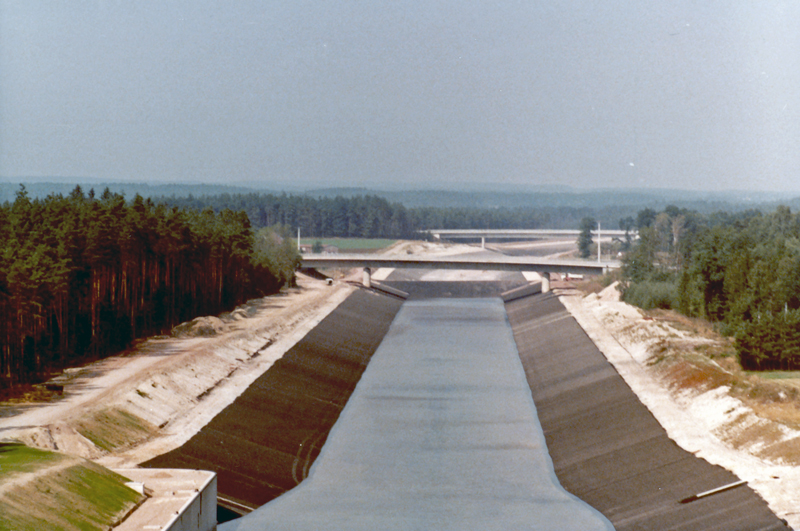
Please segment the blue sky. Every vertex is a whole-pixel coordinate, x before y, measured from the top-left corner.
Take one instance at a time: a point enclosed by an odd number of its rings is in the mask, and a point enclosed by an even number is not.
[[[0,0],[0,178],[75,177],[119,181],[242,183],[252,185],[446,187],[457,189],[469,182],[514,185],[562,184],[578,187],[668,187],[711,190],[732,189],[800,191],[800,2],[733,2],[568,2],[437,0],[396,2],[316,1],[29,1]]]

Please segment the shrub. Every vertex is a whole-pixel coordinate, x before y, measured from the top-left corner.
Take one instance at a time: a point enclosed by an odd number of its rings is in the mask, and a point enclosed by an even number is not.
[[[645,310],[658,308],[663,309],[671,309],[676,307],[678,299],[678,289],[675,281],[671,280],[646,280],[641,282],[631,283],[623,290],[622,299],[626,302],[635,305]]]
[[[736,350],[742,367],[746,370],[800,370],[800,309],[776,314],[767,313],[759,314],[752,320],[741,323],[736,337]]]

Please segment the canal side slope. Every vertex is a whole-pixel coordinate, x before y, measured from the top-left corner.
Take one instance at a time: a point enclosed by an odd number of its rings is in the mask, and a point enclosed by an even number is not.
[[[335,422],[402,303],[400,299],[366,290],[357,290],[290,349],[265,373],[257,379],[232,403],[180,447],[145,462],[142,466],[156,468],[192,468],[215,471],[218,475],[218,492],[221,505],[234,512],[243,514],[264,504],[296,486],[304,479],[325,442],[329,431]]]
[[[526,374],[557,474],[563,486],[607,516],[618,531],[697,529],[727,531],[786,530],[787,526],[770,511],[763,499],[745,485],[688,503],[680,502],[694,495],[738,482],[738,477],[719,466],[712,465],[682,449],[674,442],[556,297],[551,294],[531,297],[508,303],[506,307]]]
[[[619,293],[612,285],[601,292],[584,297],[574,292],[562,294],[561,300],[621,376],[681,448],[735,473],[765,499],[773,511],[794,529],[800,529],[800,431],[797,426],[797,398],[790,380],[767,380],[755,375],[745,374],[731,357],[729,341],[711,332],[701,323],[663,312],[646,313],[619,300]]]
[[[280,294],[253,300],[229,314],[197,319],[193,327],[181,326],[177,335],[151,338],[118,355],[67,371],[63,379],[63,394],[45,402],[21,401],[0,404],[0,440],[19,441],[36,448],[57,451],[90,459],[110,468],[130,467],[180,446],[220,411],[228,405],[290,348],[355,290],[344,282],[328,286],[323,282],[298,275],[298,287],[283,290]]]

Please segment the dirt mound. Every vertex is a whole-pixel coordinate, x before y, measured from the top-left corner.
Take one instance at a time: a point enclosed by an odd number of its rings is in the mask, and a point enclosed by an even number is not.
[[[249,318],[248,311],[243,308],[238,308],[228,315],[221,318],[224,320],[238,321]]]
[[[173,337],[183,338],[194,337],[211,337],[216,336],[225,331],[225,323],[219,318],[211,316],[203,316],[177,326],[172,329],[172,333]]]
[[[56,451],[88,459],[99,458],[103,453],[95,444],[65,422],[61,421],[48,425],[35,427],[20,433],[16,436],[17,440],[31,447]]]

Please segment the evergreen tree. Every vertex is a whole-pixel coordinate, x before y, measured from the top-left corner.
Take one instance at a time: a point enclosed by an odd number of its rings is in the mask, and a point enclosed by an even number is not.
[[[591,217],[584,217],[580,224],[580,233],[577,242],[579,253],[582,258],[589,258],[591,254],[591,247],[593,240],[592,231],[597,230],[597,221]]]
[[[256,252],[253,233],[247,213],[224,210],[217,214],[211,208],[202,212],[169,207],[138,196],[127,204],[122,196],[105,190],[99,198],[76,187],[68,196],[54,195],[31,201],[23,185],[13,203],[0,206],[0,237],[4,243],[0,252],[0,387],[45,379],[50,372],[81,361],[107,355],[127,346],[134,339],[159,332],[198,315],[219,313],[243,302],[248,298],[274,292],[292,276],[297,265],[296,252],[282,248],[284,268],[274,271],[269,268],[270,250]]]

